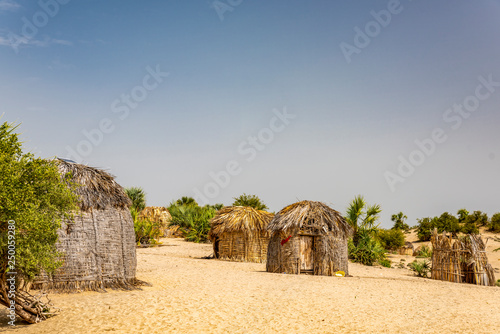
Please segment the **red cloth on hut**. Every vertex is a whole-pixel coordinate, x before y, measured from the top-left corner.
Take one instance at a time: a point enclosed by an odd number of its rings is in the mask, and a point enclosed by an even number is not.
[[[282,246],[286,243],[288,242],[291,237],[291,236],[292,235],[288,236],[289,237],[281,241],[281,246]]]

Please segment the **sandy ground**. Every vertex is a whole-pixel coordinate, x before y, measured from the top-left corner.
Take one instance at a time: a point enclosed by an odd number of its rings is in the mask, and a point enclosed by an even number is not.
[[[163,239],[164,247],[138,249],[138,278],[153,285],[132,292],[116,291],[53,295],[54,304],[63,310],[59,315],[39,324],[26,326],[19,323],[15,328],[8,326],[5,310],[0,311],[0,332],[11,333],[252,333],[452,333],[500,333],[500,288],[451,283],[414,277],[408,269],[373,267],[350,264],[350,273],[353,277],[324,277],[265,273],[265,264],[254,264],[200,259],[212,253],[211,245],[188,243],[179,239]],[[394,263],[411,261],[413,257],[390,255]],[[499,268],[500,252],[495,252],[495,258],[494,267]],[[491,249],[496,244],[489,242]]]

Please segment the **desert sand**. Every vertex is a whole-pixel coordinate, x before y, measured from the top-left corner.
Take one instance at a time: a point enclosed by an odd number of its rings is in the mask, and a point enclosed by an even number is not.
[[[369,267],[350,263],[349,270],[352,277],[325,277],[302,275],[273,274],[265,272],[265,264],[229,262],[202,258],[212,253],[211,245],[189,243],[179,239],[162,239],[163,246],[152,248],[138,248],[138,278],[152,284],[133,291],[88,292],[75,294],[51,294],[54,304],[61,309],[60,314],[40,324],[8,326],[5,309],[0,311],[0,332],[11,333],[209,333],[391,333],[498,333],[500,329],[500,288],[451,283],[415,277],[410,270],[397,268]],[[411,262],[413,257],[390,255],[394,264]],[[497,269],[500,265],[500,252],[489,253],[490,261]],[[488,250],[500,244],[488,241]]]

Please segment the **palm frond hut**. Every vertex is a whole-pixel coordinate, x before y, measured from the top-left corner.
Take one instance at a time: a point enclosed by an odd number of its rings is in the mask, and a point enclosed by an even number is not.
[[[57,250],[62,253],[63,265],[50,276],[43,274],[33,283],[32,288],[37,289],[46,289],[58,291],[99,290],[107,288],[130,288],[135,281],[136,267],[136,257],[134,224],[129,209],[131,202],[121,186],[115,182],[114,177],[102,170],[63,160],[57,160],[61,175],[70,175],[72,181],[78,185],[75,191],[79,197],[79,211],[75,212],[72,220],[64,221],[58,232]]]
[[[438,234],[437,229],[434,229],[431,241],[433,249],[432,256],[431,278],[434,279],[460,283],[467,283],[479,285],[491,286],[495,286],[495,280],[493,267],[489,264],[485,249],[485,244],[480,236],[471,234],[457,240],[453,240],[451,235],[447,236],[445,232]]]
[[[321,202],[309,201],[301,201],[288,206],[278,212],[268,226],[271,236],[268,249],[266,271],[276,273],[298,274],[305,273],[319,275],[333,276],[338,270],[348,274],[348,254],[347,241],[353,230],[340,213]]]
[[[266,261],[267,249],[269,238],[267,227],[274,215],[271,213],[249,207],[237,206],[223,207],[211,221],[211,227],[208,236],[212,243],[214,248],[214,257],[218,259],[235,261],[254,262],[262,263]]]

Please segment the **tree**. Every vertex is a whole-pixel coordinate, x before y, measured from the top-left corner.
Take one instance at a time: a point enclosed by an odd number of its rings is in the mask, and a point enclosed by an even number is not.
[[[404,212],[400,212],[397,214],[393,214],[391,217],[391,219],[394,223],[394,225],[392,229],[398,229],[408,232],[410,228],[408,224],[404,223],[407,218],[407,216],[402,213]]]
[[[183,196],[175,202],[178,205],[189,205],[198,206],[198,204],[194,198],[190,197]]]
[[[438,218],[430,218],[426,218],[418,219],[417,236],[420,242],[421,241],[428,241],[431,239],[432,231],[436,225],[436,219]]]
[[[496,213],[491,217],[491,221],[489,225],[489,230],[495,232],[500,232],[500,213]]]
[[[139,187],[130,187],[125,189],[126,195],[131,199],[132,203],[131,210],[135,210],[135,213],[140,213],[146,206],[146,195],[143,189]]]
[[[257,210],[265,210],[269,208],[260,200],[260,198],[255,195],[248,195],[244,194],[238,197],[232,198],[236,201],[231,205],[236,206],[244,206],[251,207]]]
[[[385,250],[380,244],[376,237],[377,229],[378,225],[376,225],[381,209],[378,204],[372,205],[367,205],[364,199],[361,195],[357,195],[348,207],[345,219],[350,224],[353,229],[353,238],[348,243],[348,248],[349,256],[353,261],[368,265],[373,265],[376,261],[380,262],[385,259]]]
[[[0,127],[0,274],[0,304],[9,308],[9,318],[14,322],[15,314],[29,323],[35,323],[46,319],[50,314],[50,305],[30,295],[20,285],[21,281],[29,281],[42,271],[51,273],[61,265],[56,247],[57,233],[63,219],[70,219],[72,211],[76,209],[77,197],[73,191],[75,186],[69,180],[69,176],[60,176],[55,160],[36,159],[32,153],[23,153],[18,137],[13,131],[17,128],[11,124],[3,123]]]
[[[371,232],[375,232],[377,227],[375,224],[379,218],[379,215],[381,211],[380,205],[376,204],[371,206],[367,205],[362,195],[357,195],[354,199],[349,206],[347,210],[347,214],[345,218],[350,225],[353,229],[353,241],[356,246],[357,244],[360,230],[366,230]]]
[[[461,226],[461,232],[467,234],[479,234],[479,226],[484,226],[488,224],[488,218],[487,214],[480,211],[475,211],[471,214],[468,213],[466,209],[462,209],[458,211],[458,219]]]
[[[380,243],[383,248],[390,251],[394,251],[404,246],[406,240],[405,235],[401,229],[397,228],[387,230],[383,229],[379,229],[377,236]]]

